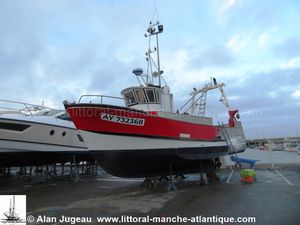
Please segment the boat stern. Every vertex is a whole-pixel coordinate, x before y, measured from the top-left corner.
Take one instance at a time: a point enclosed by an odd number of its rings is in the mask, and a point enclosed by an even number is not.
[[[235,121],[235,123],[233,127],[232,127],[229,125],[224,125],[220,128],[223,129],[222,134],[222,138],[226,139],[229,146],[228,150],[229,154],[244,152],[246,149],[246,140],[243,129],[242,123],[239,121]]]

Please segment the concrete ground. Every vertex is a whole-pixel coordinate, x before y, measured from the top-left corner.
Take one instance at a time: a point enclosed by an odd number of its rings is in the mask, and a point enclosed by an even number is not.
[[[85,224],[101,224],[96,221],[96,216],[119,216],[123,215],[140,216],[148,215],[161,217],[181,215],[186,217],[207,216],[256,217],[256,224],[270,224],[279,225],[283,224],[300,225],[300,164],[279,164],[270,169],[266,168],[257,169],[257,181],[252,184],[241,184],[238,170],[223,169],[219,172],[220,182],[212,182],[206,185],[198,185],[199,175],[188,175],[184,181],[177,183],[178,190],[174,192],[166,192],[167,184],[163,183],[159,184],[156,189],[149,190],[141,187],[142,179],[125,179],[113,177],[104,173],[97,176],[81,178],[77,183],[67,180],[59,180],[53,179],[41,184],[35,184],[30,181],[26,181],[16,177],[0,177],[0,195],[15,194],[27,194],[27,215],[33,215],[36,219],[39,215],[60,218],[61,216],[92,217],[92,223]],[[30,224],[62,224],[57,222],[41,223],[34,222]]]

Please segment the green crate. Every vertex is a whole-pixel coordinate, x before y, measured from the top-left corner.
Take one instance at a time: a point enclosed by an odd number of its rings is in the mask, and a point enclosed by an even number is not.
[[[240,176],[243,177],[256,177],[256,171],[253,169],[244,169],[240,171]]]

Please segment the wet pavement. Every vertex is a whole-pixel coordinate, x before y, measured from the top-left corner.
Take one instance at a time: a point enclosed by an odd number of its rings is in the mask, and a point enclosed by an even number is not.
[[[193,217],[200,216],[206,217],[210,216],[250,217],[255,217],[256,222],[251,224],[300,224],[300,164],[281,164],[257,169],[257,181],[252,184],[244,184],[240,182],[239,170],[224,169],[219,172],[220,182],[211,182],[206,185],[198,185],[199,175],[187,175],[185,180],[177,182],[178,191],[167,192],[167,183],[159,183],[155,189],[146,189],[141,187],[142,179],[126,179],[113,177],[105,173],[92,177],[81,178],[76,184],[68,179],[62,180],[51,179],[44,183],[37,184],[15,177],[0,177],[0,194],[27,194],[27,215],[32,215],[36,218],[40,215],[59,218],[62,216],[91,217],[94,222],[88,224],[99,224],[96,220],[96,216],[119,216],[123,215],[140,216],[156,216],[160,217],[175,216]],[[35,222],[31,224],[61,224],[56,222],[39,223]]]

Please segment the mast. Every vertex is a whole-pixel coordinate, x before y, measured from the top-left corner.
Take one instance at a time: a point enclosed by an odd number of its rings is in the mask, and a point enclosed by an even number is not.
[[[9,215],[10,217],[12,214],[12,202],[10,197],[10,202]]]
[[[16,222],[20,222],[21,221],[19,216],[18,218],[18,216],[15,211],[16,211],[15,208],[15,196],[12,197],[14,198],[10,198],[10,202],[9,211],[3,214],[8,218],[4,219],[7,222],[12,221]]]
[[[157,51],[157,60],[158,66],[159,80],[159,86],[161,86],[161,74],[160,65],[159,50],[159,46],[158,33],[156,33],[156,37]]]
[[[12,212],[12,216],[15,216],[15,196],[13,196],[13,205]]]
[[[159,40],[158,35],[163,32],[163,25],[161,25],[159,21],[154,22],[153,24],[150,20],[149,26],[145,35],[145,37],[149,37],[148,49],[146,53],[146,61],[148,62],[147,71],[147,82],[150,80],[150,82],[146,85],[150,84],[154,85],[154,78],[158,78],[158,84],[161,88],[162,81],[161,74],[164,72],[160,69],[160,65],[159,46]],[[156,45],[152,51],[151,49],[151,36],[152,36],[155,35]],[[156,63],[155,61],[151,54],[153,53],[156,52]],[[148,79],[150,76],[152,78]],[[155,69],[154,71],[152,70]]]
[[[171,92],[170,94],[170,89],[162,76],[164,70],[161,70],[160,57],[159,40],[159,36],[163,31],[163,24],[162,26],[158,20],[155,22],[150,21],[148,28],[146,30],[145,37],[148,38],[148,48],[146,51],[147,71],[144,73],[143,68],[135,68],[132,72],[136,77],[140,87],[129,87],[121,91],[121,93],[124,98],[126,106],[141,110],[152,111],[159,111],[172,112],[173,106],[173,96]]]

